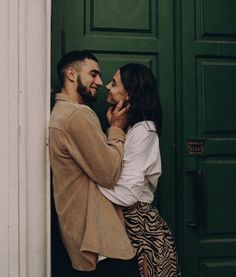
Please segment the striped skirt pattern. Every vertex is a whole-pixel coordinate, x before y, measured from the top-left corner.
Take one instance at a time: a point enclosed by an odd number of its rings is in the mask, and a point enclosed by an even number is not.
[[[177,277],[181,276],[174,240],[169,227],[159,214],[158,210],[154,208],[148,203],[139,202],[134,205],[123,210],[126,228],[129,237],[134,248],[136,249],[140,273],[140,277]],[[147,274],[144,275],[143,266],[145,260]]]

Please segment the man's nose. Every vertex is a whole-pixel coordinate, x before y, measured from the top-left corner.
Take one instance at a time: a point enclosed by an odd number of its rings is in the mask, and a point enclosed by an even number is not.
[[[97,76],[96,80],[96,84],[99,86],[102,86],[103,84],[103,82],[100,76]]]

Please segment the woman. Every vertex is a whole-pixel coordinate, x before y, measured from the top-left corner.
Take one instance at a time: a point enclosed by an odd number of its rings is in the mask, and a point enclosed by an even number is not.
[[[112,80],[106,87],[108,90],[108,103],[115,104],[121,100],[123,100],[125,104],[129,104],[128,121],[122,172],[118,182],[112,190],[99,187],[101,191],[109,200],[118,205],[123,206],[123,211],[126,229],[133,246],[137,252],[140,274],[143,277],[167,277],[180,276],[180,274],[174,241],[167,223],[161,217],[157,209],[151,206],[156,188],[158,180],[161,174],[161,163],[158,134],[161,129],[161,121],[162,115],[160,101],[158,96],[156,80],[150,69],[143,65],[130,63],[120,68],[115,74]]]

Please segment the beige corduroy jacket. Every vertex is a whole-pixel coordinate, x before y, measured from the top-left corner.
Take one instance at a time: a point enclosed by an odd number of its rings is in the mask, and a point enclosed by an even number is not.
[[[102,255],[106,257],[124,259],[131,259],[135,254],[118,214],[112,203],[107,200],[101,193],[96,184],[109,188],[115,184],[119,177],[122,164],[124,137],[124,133],[121,129],[113,127],[110,128],[106,137],[102,131],[99,120],[94,112],[88,106],[79,104],[71,98],[65,94],[59,93],[56,98],[56,103],[52,111],[49,128],[49,141],[50,161],[53,174],[53,190],[56,208],[59,220],[62,238],[74,268],[83,271],[95,270],[98,254]]]

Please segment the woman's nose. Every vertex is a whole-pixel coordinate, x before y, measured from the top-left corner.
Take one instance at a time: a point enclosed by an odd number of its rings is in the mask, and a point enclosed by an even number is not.
[[[108,83],[106,86],[106,89],[109,90],[110,88],[110,84],[112,83]]]

